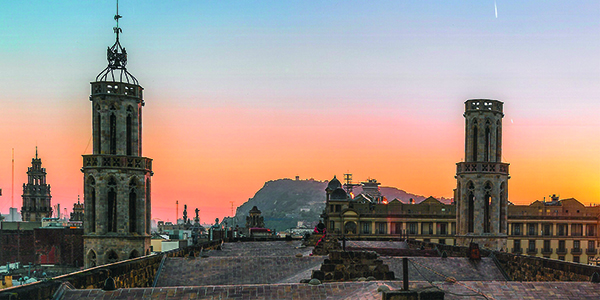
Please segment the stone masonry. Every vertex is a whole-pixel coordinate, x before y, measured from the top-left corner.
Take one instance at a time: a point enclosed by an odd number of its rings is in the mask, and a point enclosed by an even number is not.
[[[395,278],[394,273],[389,271],[388,265],[385,265],[376,252],[370,251],[329,251],[329,258],[324,261],[320,270],[313,270],[312,277],[324,282],[357,280],[362,277],[366,279],[372,277],[377,280],[392,280]]]
[[[506,251],[507,235],[508,178],[508,163],[501,163],[502,153],[502,131],[503,103],[497,100],[479,99],[474,99],[465,101],[465,111],[464,115],[466,124],[465,143],[465,161],[457,163],[457,187],[455,191],[455,195],[457,222],[457,244],[465,246],[472,242],[478,243],[481,247],[498,250],[502,249]]]
[[[115,27],[116,42],[108,51],[108,67],[96,77],[96,81],[91,83],[91,89],[93,140],[93,155],[83,155],[85,220],[84,225],[85,268],[150,254],[150,245],[151,193],[152,160],[142,156],[142,108],[144,104],[142,93],[143,89],[138,83],[137,79],[126,70],[127,56],[125,49],[121,47],[119,40],[120,28]]]

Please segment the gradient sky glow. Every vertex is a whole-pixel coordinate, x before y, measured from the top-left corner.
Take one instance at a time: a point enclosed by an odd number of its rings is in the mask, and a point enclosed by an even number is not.
[[[383,184],[426,196],[453,197],[455,164],[464,158],[464,101],[471,98],[491,98],[505,102],[503,161],[510,163],[509,201],[523,205],[555,193],[564,198],[574,197],[585,204],[600,203],[600,1],[497,1],[498,19],[492,1],[120,1],[119,7],[122,44],[129,54],[128,69],[145,89],[143,155],[154,159],[153,196],[153,218],[175,221],[175,200],[201,210],[202,222],[230,215],[230,200],[237,206],[253,196],[266,180],[296,176],[326,180],[350,171],[358,181],[374,177]],[[0,180],[0,211],[7,214],[11,196],[11,148],[15,149],[15,206],[20,207],[23,182],[37,145],[52,188],[53,202],[70,209],[82,190],[81,155],[91,153],[91,124],[90,83],[106,66],[106,48],[114,43],[115,1],[4,1],[0,10]]]

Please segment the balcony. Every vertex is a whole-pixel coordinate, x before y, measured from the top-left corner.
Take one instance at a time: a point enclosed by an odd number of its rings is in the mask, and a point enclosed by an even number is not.
[[[511,253],[516,254],[521,254],[523,253],[523,249],[521,248],[512,248],[511,251]]]
[[[118,82],[108,82],[101,81],[97,82],[93,82],[91,88],[92,88],[91,95],[122,95],[142,99],[142,94],[143,88],[137,84],[133,84]]]
[[[508,175],[509,167],[509,163],[489,162],[458,162],[457,165],[457,175],[463,174],[476,173],[502,174]]]
[[[582,252],[582,248],[572,248],[571,250],[571,254],[576,255],[581,255],[583,251]]]
[[[556,253],[559,255],[564,255],[568,253],[569,252],[565,249],[567,248],[560,248],[558,249],[557,249]]]
[[[551,248],[544,248],[541,250],[541,254],[545,255],[549,255],[553,253],[553,249]]]
[[[134,169],[143,170],[148,172],[152,172],[152,159],[144,157],[121,155],[83,155],[83,168],[85,169],[96,168],[101,169],[106,168],[115,169],[113,168]]]
[[[596,255],[597,253],[597,249],[588,249],[590,248],[586,249],[586,255]]]
[[[538,252],[537,248],[532,248],[534,249],[528,248],[526,252],[529,255],[536,255]]]

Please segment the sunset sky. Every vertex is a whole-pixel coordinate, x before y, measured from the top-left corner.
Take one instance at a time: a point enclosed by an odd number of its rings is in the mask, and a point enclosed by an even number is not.
[[[457,163],[464,158],[464,101],[471,98],[492,98],[505,102],[503,162],[510,162],[509,201],[524,205],[552,194],[575,198],[587,205],[600,202],[600,1],[497,1],[497,18],[492,1],[123,1],[119,3],[121,42],[128,52],[128,69],[145,89],[143,120],[143,155],[153,159],[153,219],[175,221],[175,201],[198,209],[203,223],[231,214],[231,203],[239,207],[269,180],[295,177],[325,180],[350,172],[358,182],[373,177],[383,184],[425,196],[452,197]],[[6,215],[11,201],[11,148],[15,149],[15,206],[22,207],[22,186],[37,145],[52,188],[52,202],[70,210],[83,188],[82,155],[91,153],[91,126],[90,83],[107,66],[106,48],[114,43],[115,1],[3,1],[0,11],[0,186],[0,211]]]

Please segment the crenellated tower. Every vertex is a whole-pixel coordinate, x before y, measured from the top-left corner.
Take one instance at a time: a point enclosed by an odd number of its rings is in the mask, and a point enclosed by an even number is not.
[[[29,167],[27,172],[28,178],[28,182],[23,184],[23,195],[22,193],[23,204],[21,211],[23,221],[37,222],[41,222],[43,218],[47,218],[52,217],[51,194],[50,186],[46,181],[46,169],[42,167],[42,163],[40,158],[38,158],[38,152],[36,146],[36,156],[32,160],[31,167]]]
[[[509,164],[501,162],[502,156],[502,132],[503,102],[495,100],[481,99],[474,99],[465,101],[465,161],[457,163],[457,187],[455,191],[455,202],[457,206],[457,245],[467,246],[471,242],[478,243],[480,247],[498,250],[502,249],[506,250],[507,230],[507,216]]]
[[[114,29],[116,40],[113,46],[107,49],[108,66],[96,77],[96,81],[91,83],[93,154],[83,156],[85,221],[84,226],[84,243],[85,267],[91,267],[149,254],[150,248],[151,190],[152,160],[142,156],[142,127],[143,89],[136,78],[126,70],[127,53],[120,43],[119,36],[122,31],[118,24],[120,17],[117,6],[115,18],[117,25]]]

